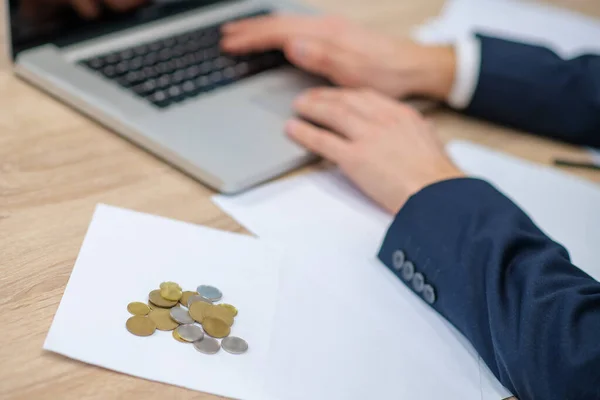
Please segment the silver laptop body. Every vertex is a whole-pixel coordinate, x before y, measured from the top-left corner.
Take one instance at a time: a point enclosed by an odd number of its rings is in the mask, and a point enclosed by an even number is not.
[[[284,121],[292,115],[291,102],[299,92],[321,82],[289,66],[274,68],[171,105],[166,108],[160,108],[135,93],[80,63],[94,57],[217,23],[262,9],[289,12],[311,12],[302,6],[281,1],[274,3],[252,0],[236,1],[217,1],[115,32],[99,35],[65,45],[50,42],[15,51],[14,37],[11,52],[16,74],[53,95],[218,191],[225,193],[238,192],[304,164],[313,158],[308,152],[291,142],[283,132]],[[10,17],[15,12],[7,6],[6,15]]]

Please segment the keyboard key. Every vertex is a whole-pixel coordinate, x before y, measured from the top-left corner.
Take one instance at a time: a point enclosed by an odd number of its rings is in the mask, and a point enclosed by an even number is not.
[[[185,82],[182,85],[183,92],[187,95],[194,95],[198,88],[193,80],[190,80]]]
[[[137,70],[142,68],[143,64],[143,58],[140,56],[138,56],[129,61],[130,70]]]
[[[161,61],[167,61],[171,59],[173,55],[171,49],[167,48],[163,48],[158,54],[158,60]]]
[[[193,36],[189,33],[185,33],[176,37],[176,40],[177,44],[181,44],[179,45],[185,44],[191,40],[192,40]]]
[[[134,48],[133,47],[133,51],[136,56],[142,56],[147,54],[150,50],[148,45],[144,44],[141,45]]]
[[[191,42],[187,42],[184,46],[185,52],[190,53],[196,52],[197,51],[202,48],[202,45],[197,41],[189,41]]]
[[[204,56],[206,60],[215,58],[219,56],[220,54],[220,49],[217,47],[211,47],[213,48],[206,49],[204,52]]]
[[[180,57],[187,53],[185,47],[181,45],[176,45],[178,46],[173,47],[172,52],[174,57]]]
[[[188,79],[193,79],[200,75],[200,68],[196,65],[195,65],[188,67],[185,71],[185,78]]]
[[[144,83],[137,85],[132,88],[133,92],[143,97],[152,94],[156,89],[156,85],[155,81],[146,81]],[[153,86],[151,82],[155,82],[154,83]]]
[[[223,71],[223,75],[225,79],[230,80],[234,79],[237,76],[236,71],[233,67],[228,67]]]
[[[113,65],[109,65],[105,67],[104,67],[102,71],[103,74],[108,78],[112,78],[116,76],[117,74],[114,66]]]
[[[169,96],[174,98],[179,96],[183,93],[180,87],[176,85],[175,86],[171,86],[168,90],[168,92]]]
[[[155,105],[162,108],[166,107],[171,104],[171,99],[170,101],[169,97],[165,91],[159,90],[147,97],[147,99]]]
[[[158,77],[160,75],[156,68],[152,67],[144,67],[142,70],[143,75],[147,78],[149,79]]]
[[[202,74],[206,74],[212,71],[213,70],[212,63],[209,61],[202,63],[199,68],[200,68],[201,75]]]
[[[151,52],[144,56],[142,60],[142,65],[148,67],[146,66],[151,66],[155,65],[158,61],[158,56],[155,52]]]
[[[223,79],[223,75],[221,71],[214,71],[214,72],[210,74],[209,79],[212,85],[217,85],[221,83]]]
[[[131,49],[124,49],[126,50],[122,50],[119,54],[120,59],[123,60],[128,60],[134,57],[134,51]]]
[[[172,74],[172,83],[177,84],[178,84],[184,81],[186,76],[185,75],[185,71],[181,70],[179,70]]]
[[[176,70],[176,66],[174,62],[171,59],[171,61],[160,63],[155,66],[155,67],[159,73],[164,74],[172,73]]]
[[[187,65],[184,59],[182,58],[178,58],[173,60],[175,64],[175,69],[183,69],[187,67]]]
[[[200,76],[202,77],[198,77],[195,81],[195,83],[198,89],[202,91],[207,91],[211,85],[210,79],[206,76]]]
[[[163,46],[162,42],[158,41],[159,42],[154,42],[150,44],[149,45],[149,51],[153,52],[157,52],[161,50],[163,47]]]
[[[214,69],[220,69],[224,68],[227,64],[227,59],[226,61],[225,57],[220,57],[213,61]]]
[[[171,37],[163,40],[163,46],[166,47],[172,47],[176,45],[176,39]]]
[[[162,89],[162,88],[166,88],[170,86],[171,86],[171,79],[170,75],[163,75],[157,79],[157,86]]]
[[[189,55],[193,61],[194,64],[199,64],[207,60],[204,54],[204,51],[197,51]]]
[[[194,54],[187,54],[182,57],[182,58],[186,65],[190,65],[197,64],[199,63],[195,60]]]
[[[115,70],[117,75],[122,75],[128,72],[130,68],[129,67],[129,63],[126,61],[122,61],[115,66]]]
[[[93,58],[88,61],[87,60],[87,65],[91,68],[95,70],[99,70],[100,69],[105,65],[103,58],[99,57],[95,58]]]
[[[145,77],[141,71],[131,71],[125,75],[125,78],[130,85],[134,85],[140,83],[145,80]]]
[[[126,80],[125,76],[122,76],[115,79],[115,81],[121,86],[125,88],[127,88],[131,87],[131,85],[127,79]]]
[[[115,64],[120,61],[118,54],[114,53],[113,53],[106,55],[104,58],[104,63],[107,64]]]
[[[167,89],[167,93],[171,102],[179,102],[184,101],[186,97],[182,88],[178,85],[174,85]]]
[[[237,76],[245,76],[249,71],[249,67],[247,62],[242,62],[237,65],[234,68]]]

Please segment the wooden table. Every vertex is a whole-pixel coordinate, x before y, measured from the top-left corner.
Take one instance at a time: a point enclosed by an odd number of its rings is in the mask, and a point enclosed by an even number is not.
[[[194,180],[11,75],[7,60],[2,60],[0,74],[0,399],[166,399],[213,399],[217,397],[135,378],[74,361],[42,350],[42,345],[64,290],[96,204],[101,202],[230,231],[244,232],[241,226],[221,212],[209,199],[212,192]],[[536,162],[547,163],[555,156],[585,157],[583,150],[471,119],[442,109],[433,115],[442,139],[463,138],[494,147]],[[404,35],[413,26],[439,13],[444,0],[312,0],[313,4],[331,12],[337,12],[391,34]],[[600,17],[600,3],[596,0],[563,0],[565,5]],[[600,182],[600,174],[579,170],[578,175]]]

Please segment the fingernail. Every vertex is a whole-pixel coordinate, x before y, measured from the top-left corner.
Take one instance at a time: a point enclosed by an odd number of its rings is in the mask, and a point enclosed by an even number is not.
[[[306,57],[308,50],[307,40],[297,40],[292,43],[292,54],[294,58],[300,59]]]
[[[285,131],[289,133],[291,133],[295,131],[297,127],[298,123],[297,120],[293,119],[289,119],[286,123],[285,127]]]
[[[305,94],[301,94],[294,100],[293,104],[294,108],[296,108],[300,107],[306,103],[307,99],[307,95]]]
[[[285,125],[285,132],[289,135],[294,135],[299,125],[299,123],[298,121],[294,119],[291,119],[287,121]]]

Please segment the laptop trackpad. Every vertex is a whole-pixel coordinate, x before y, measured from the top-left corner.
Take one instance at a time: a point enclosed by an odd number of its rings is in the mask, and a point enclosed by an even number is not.
[[[262,93],[252,96],[251,101],[255,104],[268,111],[282,117],[287,118],[291,117],[295,114],[293,110],[293,102],[300,93],[298,90],[293,89],[289,87],[267,87]]]

